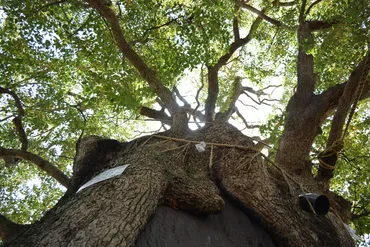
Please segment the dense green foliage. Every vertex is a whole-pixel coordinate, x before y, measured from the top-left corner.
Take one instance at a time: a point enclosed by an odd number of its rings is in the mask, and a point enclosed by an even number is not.
[[[54,4],[50,1],[32,0],[21,1],[0,0],[0,86],[10,90],[18,95],[25,111],[23,125],[29,140],[28,150],[50,161],[70,176],[75,145],[83,129],[85,135],[94,134],[124,141],[132,138],[141,131],[154,128],[142,122],[139,112],[141,106],[152,106],[156,104],[156,96],[136,70],[120,52],[106,21],[82,1],[63,1],[59,4]],[[191,84],[192,107],[196,106],[195,96],[197,88],[205,81],[205,75],[201,76],[200,67],[214,64],[220,56],[228,50],[233,40],[233,18],[238,17],[241,37],[247,35],[256,16],[247,10],[235,8],[235,3],[230,0],[203,0],[199,1],[181,0],[123,0],[112,2],[111,7],[119,18],[126,39],[147,64],[156,70],[162,82],[171,90],[186,75],[191,74],[198,78],[196,82],[182,82],[182,89]],[[248,3],[258,9],[264,9],[269,16],[281,22],[281,26],[277,27],[264,20],[253,33],[253,40],[237,52],[228,65],[222,68],[220,75],[220,93],[217,104],[222,111],[226,109],[229,95],[233,92],[235,75],[240,75],[247,79],[242,84],[257,88],[263,88],[271,84],[273,78],[279,77],[284,87],[280,109],[284,108],[295,89],[296,79],[297,29],[299,4],[288,7],[273,6],[272,1],[253,0]],[[317,76],[316,93],[322,92],[331,86],[344,82],[366,52],[366,40],[370,27],[368,22],[370,14],[367,1],[324,1],[312,7],[307,19],[322,20],[335,24],[330,28],[314,33],[315,45],[308,47],[309,51],[314,57]],[[0,213],[17,222],[26,223],[36,221],[63,193],[63,188],[53,179],[30,163],[23,161],[18,165],[9,167],[0,159]],[[353,202],[353,212],[359,214],[370,212],[370,198],[369,183],[370,123],[369,100],[365,100],[360,104],[351,127],[331,188]],[[21,145],[12,121],[18,113],[14,100],[10,95],[0,94],[0,147],[19,149]],[[283,130],[284,114],[277,110],[275,115],[269,117],[259,131],[270,139],[275,146]],[[313,148],[313,154],[323,150],[330,126],[330,118],[324,123],[322,135],[318,136]],[[360,235],[370,233],[370,219],[368,215],[352,222]],[[207,91],[202,89],[199,99],[203,105]]]

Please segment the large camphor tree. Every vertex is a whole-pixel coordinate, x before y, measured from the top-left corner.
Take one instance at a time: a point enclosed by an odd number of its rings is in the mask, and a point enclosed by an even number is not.
[[[60,0],[0,0],[0,197],[0,235],[5,246],[356,246],[348,223],[362,236],[370,231],[369,165],[369,83],[370,55],[369,51],[370,9],[367,0],[314,1],[308,0],[281,1],[277,0]],[[272,116],[261,126],[252,124],[253,114],[248,104],[275,104],[269,94],[280,82],[283,92]],[[308,192],[326,195],[330,201],[330,210],[326,215],[302,210],[299,205],[298,195]],[[105,170],[128,165],[123,173],[80,190],[81,186]],[[249,230],[244,228],[246,215],[252,218],[252,226],[267,231],[247,237]],[[240,130],[243,124],[248,128],[258,128],[264,140],[249,137]],[[329,161],[320,163],[314,158],[323,150],[331,155]],[[203,141],[205,145],[204,152],[200,152],[193,146]],[[226,234],[212,232],[218,223]],[[338,140],[344,142],[344,149],[335,149]],[[153,122],[164,128],[153,133]],[[357,109],[351,121],[346,121],[347,115]],[[244,224],[230,223],[232,218]]]

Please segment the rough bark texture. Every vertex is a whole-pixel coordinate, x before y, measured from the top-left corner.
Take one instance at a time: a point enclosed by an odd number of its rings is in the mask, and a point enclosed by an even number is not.
[[[27,225],[23,225],[17,224],[11,221],[2,215],[0,215],[0,236],[3,241],[8,241],[6,240],[14,238],[18,235],[24,231],[27,230],[28,226]]]
[[[299,19],[300,24],[297,33],[299,47],[298,51],[297,74],[298,79],[297,84],[297,89],[294,95],[290,100],[287,109],[288,113],[284,132],[279,145],[279,151],[276,158],[277,164],[290,171],[295,176],[299,178],[309,177],[311,173],[310,161],[308,163],[308,156],[315,136],[316,136],[319,119],[319,117],[313,103],[315,83],[313,56],[306,53],[308,46],[313,46],[313,36],[308,24],[304,19],[304,12],[306,1],[302,1]]]
[[[215,122],[196,132],[184,130],[182,138],[191,141],[203,141],[214,144],[207,146],[207,150],[202,153],[197,152],[193,143],[165,138],[173,132],[162,133],[162,137],[151,136],[138,139],[129,143],[122,143],[93,136],[84,139],[79,143],[75,163],[72,185],[66,194],[53,209],[21,235],[6,242],[5,246],[134,246],[137,238],[156,211],[158,205],[164,205],[196,215],[186,217],[186,221],[197,218],[194,224],[207,215],[221,213],[226,205],[220,194],[220,189],[246,212],[261,222],[264,227],[273,237],[277,246],[355,246],[337,213],[332,209],[327,216],[316,217],[313,213],[302,212],[298,205],[298,195],[302,192],[301,187],[275,166],[266,166],[257,152],[253,150],[253,142],[229,124]],[[131,164],[122,175],[93,185],[77,193],[74,192],[86,181],[103,170],[124,164]],[[313,178],[308,177],[302,186],[315,189]],[[237,235],[229,241],[244,241],[245,237]],[[174,224],[170,218],[168,222],[162,223],[164,228]],[[238,243],[230,246],[247,246],[248,243]],[[190,225],[184,231],[193,232]],[[187,246],[197,246],[197,241]],[[233,225],[229,227],[237,229],[239,225]],[[240,217],[246,217],[240,211]],[[231,229],[225,229],[225,235]],[[211,217],[224,217],[220,215]],[[151,246],[164,246],[159,244]],[[175,132],[178,138],[179,132]]]

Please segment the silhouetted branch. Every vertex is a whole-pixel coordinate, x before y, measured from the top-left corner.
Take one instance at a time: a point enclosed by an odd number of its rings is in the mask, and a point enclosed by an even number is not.
[[[258,90],[254,90],[254,89],[250,87],[246,87],[246,86],[242,88],[243,90],[243,94],[244,94],[254,102],[259,105],[263,104],[271,106],[270,105],[264,101],[272,101],[276,102],[280,101],[276,99],[260,98],[263,96],[268,96],[268,94],[263,91],[265,90],[272,87],[277,88],[281,86],[282,85],[270,85],[266,87]],[[250,95],[247,93],[251,93],[254,94],[257,98],[257,100],[255,99]]]
[[[300,8],[299,17],[299,22],[300,26],[302,26],[305,20],[305,11],[304,11],[306,7],[307,0],[302,0],[302,3]]]
[[[23,117],[25,115],[23,107],[20,99],[17,94],[11,91],[10,89],[6,88],[0,86],[0,94],[4,94],[2,93],[8,94],[14,99],[16,107],[17,107],[19,117]]]
[[[187,101],[186,101],[184,97],[183,98],[176,86],[174,86],[173,89],[177,98],[184,104],[184,107],[188,107],[189,109],[190,105]]]
[[[168,26],[174,22],[175,22],[179,19],[184,17],[183,16],[179,16],[179,17],[172,19],[168,21],[167,22],[157,26],[151,27],[145,30],[143,34],[140,39],[136,40],[134,40],[130,42],[129,43],[130,46],[133,46],[140,43],[141,44],[143,44],[149,41],[149,33],[154,30],[159,29],[163,27],[164,27]],[[190,16],[189,18],[191,18]]]
[[[278,6],[284,7],[295,6],[293,5],[297,4],[298,1],[294,0],[296,1],[286,2],[281,2],[278,0],[274,0],[273,3],[273,5]]]
[[[200,106],[199,96],[201,91],[204,87],[204,80],[203,69],[203,65],[202,63],[201,72],[201,85],[198,89],[196,94],[195,99],[197,103],[197,104],[194,110],[194,113],[197,111]],[[196,119],[195,114],[194,115],[193,113],[193,117],[195,124],[196,122],[197,127],[199,128],[201,127],[198,123]]]
[[[252,125],[248,124],[247,120],[244,117],[240,112],[238,109],[236,111],[237,115],[243,122],[245,126],[245,128],[252,129],[256,128],[260,128],[262,126],[260,125]]]
[[[7,94],[9,95],[14,99],[17,110],[18,115],[14,117],[12,121],[15,127],[16,131],[16,132],[21,143],[21,150],[26,151],[28,148],[28,140],[22,121],[23,116],[24,118],[25,112],[20,99],[16,93],[7,88],[1,87],[0,85],[0,94]]]
[[[281,22],[272,18],[268,16],[262,11],[261,11],[246,3],[242,0],[236,0],[237,4],[242,8],[246,9],[256,14],[263,19],[268,22],[272,24],[277,26],[281,26],[282,24]]]
[[[238,18],[236,15],[233,20],[233,27],[234,41],[236,41],[240,39],[239,23]],[[238,10],[238,8],[236,5],[235,9]]]
[[[48,161],[37,155],[26,151],[15,149],[8,149],[0,147],[0,157],[15,157],[21,159],[26,160],[36,165],[42,170],[46,172],[46,173],[54,178],[60,183],[67,188],[68,188],[70,180],[67,176],[54,165]]]
[[[68,38],[70,38],[76,34],[80,31],[90,22],[90,19],[92,15],[91,12],[88,17],[86,19],[81,25],[81,26],[77,28],[78,29],[72,31],[68,36]]]
[[[238,100],[241,104],[247,107],[251,107],[257,110],[259,109],[257,107],[252,105],[246,104],[244,102],[240,100]]]
[[[140,108],[140,114],[147,117],[158,120],[166,124],[171,125],[172,123],[172,117],[168,116],[164,111],[160,111],[152,109],[144,106]]]
[[[363,212],[359,214],[352,214],[351,216],[351,220],[354,220],[359,219],[363,217],[369,216],[370,214],[370,212],[365,209],[363,209]]]
[[[212,65],[213,66],[208,66],[208,94],[205,105],[205,111],[206,121],[210,122],[214,120],[215,111],[216,105],[216,101],[218,96],[219,90],[219,82],[218,73],[222,66],[224,66],[236,50],[250,42],[256,30],[262,21],[262,17],[258,17],[253,23],[247,36],[235,41],[231,44],[229,49],[227,53],[220,57],[216,64]]]
[[[311,4],[308,9],[307,9],[305,14],[308,15],[311,9],[316,5],[322,1],[323,0],[317,0]]]

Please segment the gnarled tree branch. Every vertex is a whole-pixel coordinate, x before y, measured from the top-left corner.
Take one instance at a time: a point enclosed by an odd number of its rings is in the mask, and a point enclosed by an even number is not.
[[[8,149],[0,147],[0,157],[14,157],[29,161],[34,164],[38,166],[41,170],[45,171],[46,173],[54,178],[60,183],[67,188],[68,188],[70,180],[67,176],[54,165],[48,161],[37,155],[30,152],[16,149]]]
[[[128,59],[138,71],[142,77],[146,80],[149,85],[153,90],[161,99],[169,110],[171,114],[177,111],[179,107],[173,97],[171,91],[167,88],[163,84],[158,77],[157,73],[145,63],[143,59],[133,50],[126,40],[124,36],[118,19],[114,11],[104,4],[104,1],[98,0],[88,0],[89,5],[97,10],[101,16],[105,18],[109,24],[118,47],[120,50]]]
[[[255,103],[259,105],[263,104],[267,105],[271,105],[265,102],[267,101],[272,101],[276,102],[279,100],[275,99],[261,98],[261,96],[266,96],[267,94],[263,91],[269,88],[273,87],[277,88],[281,86],[282,85],[270,85],[266,87],[258,90],[254,90],[254,89],[250,87],[246,87],[246,86],[241,89],[243,89],[242,93],[246,95],[249,98]],[[248,94],[248,92],[254,94],[257,98],[257,100]],[[244,102],[243,104],[245,105]]]
[[[198,88],[195,98],[197,104],[193,112],[193,113],[197,112],[200,106],[199,96],[201,91],[204,87],[204,78],[203,71],[204,73],[203,65],[202,63],[201,70],[201,75],[200,73],[201,81],[200,79],[201,83],[201,86]],[[199,129],[201,127],[197,121],[196,116],[195,118],[195,114],[192,114],[193,116],[194,121],[196,124]],[[206,120],[205,116],[202,114],[204,118],[204,122]]]
[[[205,109],[206,120],[210,122],[214,120],[214,118],[217,96],[218,98],[219,86],[218,73],[222,66],[224,66],[237,49],[245,45],[251,41],[256,30],[262,21],[262,18],[258,17],[253,23],[249,32],[247,36],[238,40],[236,40],[231,44],[229,49],[227,53],[220,57],[216,64],[212,65],[213,66],[208,66],[208,95],[206,100]]]

